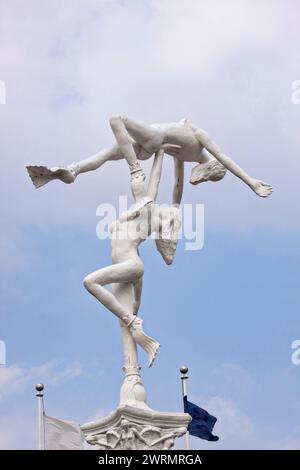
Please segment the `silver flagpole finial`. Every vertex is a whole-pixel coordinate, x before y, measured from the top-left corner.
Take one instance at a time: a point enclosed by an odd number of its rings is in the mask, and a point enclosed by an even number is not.
[[[37,392],[36,394],[38,402],[38,446],[39,450],[43,450],[43,415],[44,411],[43,400],[44,393],[43,395],[44,386],[42,383],[38,383],[35,387],[35,388]]]
[[[188,370],[188,366],[184,365],[183,364],[180,368],[180,372],[185,375],[186,373],[187,375]]]
[[[187,386],[186,382],[188,378],[187,374],[188,372],[188,366],[186,365],[182,365],[180,368],[181,375],[182,387],[182,392],[183,396],[186,396],[187,394]]]
[[[38,394],[42,394],[40,395],[43,396],[44,385],[42,383],[38,383],[40,384],[37,384],[35,388],[37,389],[35,390],[39,393],[36,395],[39,396]]]
[[[180,368],[181,375],[182,389],[182,393],[183,397],[186,397],[187,395],[187,383],[188,375],[187,377],[188,370],[188,366],[186,365],[182,365]],[[190,444],[189,433],[187,430],[186,435],[186,449],[189,450],[190,448]]]

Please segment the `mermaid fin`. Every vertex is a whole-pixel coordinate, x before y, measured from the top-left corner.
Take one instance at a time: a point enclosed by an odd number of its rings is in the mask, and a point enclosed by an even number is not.
[[[39,188],[43,186],[51,181],[55,179],[59,179],[67,184],[71,183],[75,180],[76,176],[74,164],[67,167],[56,167],[50,168],[43,166],[32,165],[30,166],[26,166],[27,171],[35,187]]]

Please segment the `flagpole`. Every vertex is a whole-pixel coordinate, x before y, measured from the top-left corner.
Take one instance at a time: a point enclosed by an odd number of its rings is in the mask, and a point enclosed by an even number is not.
[[[43,445],[43,416],[44,412],[43,399],[43,395],[44,385],[40,383],[35,386],[37,392],[36,394],[38,402],[38,446],[39,450],[43,450],[44,446]]]
[[[185,365],[184,365],[180,367],[181,377],[182,389],[182,393],[183,397],[187,396],[187,381],[188,377],[187,375],[188,371],[188,367]],[[190,438],[189,431],[187,431],[186,434],[186,449],[189,450],[190,450]]]

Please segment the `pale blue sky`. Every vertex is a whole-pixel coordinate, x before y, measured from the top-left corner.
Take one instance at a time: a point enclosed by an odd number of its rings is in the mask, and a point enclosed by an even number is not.
[[[192,439],[193,448],[300,448],[300,367],[291,364],[291,341],[300,338],[299,315],[299,126],[300,106],[291,104],[292,82],[299,79],[299,2],[278,0],[180,1],[175,0],[123,1],[85,0],[43,1],[0,1],[0,79],[6,81],[7,105],[0,105],[0,151],[3,164],[0,178],[2,231],[0,237],[1,311],[0,338],[7,344],[7,366],[0,368],[0,448],[33,448],[36,444],[36,406],[33,386],[40,380],[46,384],[46,412],[60,418],[84,422],[111,412],[118,403],[122,361],[118,322],[83,290],[82,279],[88,273],[110,262],[109,242],[96,239],[96,206],[101,202],[116,203],[118,194],[130,194],[125,162],[105,166],[96,173],[83,175],[71,186],[54,183],[36,192],[23,168],[32,162],[53,165],[74,162],[113,142],[107,119],[117,112],[145,122],[164,122],[188,117],[208,131],[228,155],[252,175],[274,184],[274,193],[267,201],[258,198],[231,174],[219,183],[193,187],[188,183],[190,168],[187,164],[184,202],[205,204],[205,243],[202,251],[188,252],[180,241],[174,265],[166,267],[150,239],[140,249],[145,265],[145,279],[141,312],[150,333],[161,341],[162,347],[153,369],[142,368],[150,406],[161,411],[182,410],[179,368],[182,362],[190,365],[189,398],[218,417],[215,433],[221,437],[218,444]],[[168,202],[173,179],[170,162],[166,160],[160,201]],[[145,357],[141,354],[141,364],[146,366]]]

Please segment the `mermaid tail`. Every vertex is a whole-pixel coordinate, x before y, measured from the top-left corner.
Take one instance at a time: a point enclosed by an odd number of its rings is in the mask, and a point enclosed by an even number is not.
[[[58,179],[68,184],[73,182],[76,178],[76,174],[71,164],[69,167],[59,167],[49,168],[45,166],[29,165],[31,166],[26,166],[27,171],[35,187],[39,188],[43,186],[53,180]]]
[[[150,368],[154,361],[158,351],[160,345],[157,341],[150,337],[145,334],[142,328],[143,320],[139,318],[135,318],[130,324],[129,329],[136,343],[142,347],[146,351],[148,355],[148,367]]]

